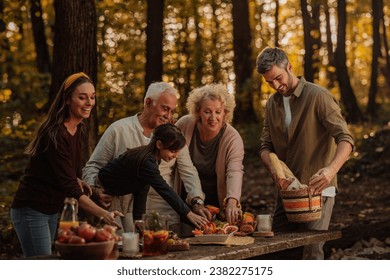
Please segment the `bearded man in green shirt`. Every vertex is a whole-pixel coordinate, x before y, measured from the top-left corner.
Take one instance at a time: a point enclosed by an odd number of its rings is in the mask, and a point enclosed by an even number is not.
[[[300,182],[308,185],[314,195],[322,192],[322,214],[319,220],[301,224],[289,223],[279,195],[278,196],[274,216],[273,227],[275,231],[289,231],[304,228],[312,230],[328,230],[337,191],[337,173],[347,160],[354,147],[354,140],[342,115],[338,102],[330,92],[321,86],[308,82],[302,77],[298,77],[293,73],[291,64],[285,52],[279,48],[272,48],[268,47],[261,52],[257,58],[256,64],[257,70],[271,87],[277,91],[267,101],[264,121],[261,135],[260,158],[273,177],[276,183],[276,174],[268,156],[271,152],[275,153],[281,161],[285,162]],[[305,246],[303,252],[303,259],[324,259],[323,246],[325,242]]]

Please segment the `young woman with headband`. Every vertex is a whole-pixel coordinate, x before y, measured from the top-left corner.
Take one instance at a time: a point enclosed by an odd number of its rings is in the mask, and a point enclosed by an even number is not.
[[[50,109],[47,117],[38,129],[37,133],[26,149],[26,153],[31,157],[10,209],[12,221],[22,247],[23,252],[26,257],[42,255],[50,255],[57,228],[58,214],[62,209],[65,197],[72,197],[78,200],[80,207],[84,210],[102,219],[107,223],[115,225],[115,216],[123,214],[116,212],[109,212],[95,204],[89,197],[90,186],[80,180],[79,168],[83,131],[83,120],[89,117],[92,109],[95,104],[95,89],[91,80],[86,74],[81,72],[69,76],[63,83]]]

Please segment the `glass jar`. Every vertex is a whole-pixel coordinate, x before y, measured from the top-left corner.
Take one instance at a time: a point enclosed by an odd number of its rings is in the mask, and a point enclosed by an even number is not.
[[[69,229],[73,226],[76,227],[80,224],[79,223],[77,216],[78,203],[76,199],[74,198],[65,198],[63,211],[62,211],[59,223],[59,229]]]
[[[160,215],[159,213],[155,212],[150,212],[152,213],[147,213],[143,215],[143,221],[144,229],[142,238],[143,242],[142,252],[143,250],[143,256],[155,256],[160,255],[167,254],[168,247],[167,241],[169,236],[168,223],[168,217],[164,215]]]

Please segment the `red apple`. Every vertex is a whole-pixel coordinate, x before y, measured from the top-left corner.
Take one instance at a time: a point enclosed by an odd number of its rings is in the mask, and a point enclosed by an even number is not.
[[[113,234],[110,232],[102,228],[97,230],[95,236],[95,241],[100,242],[111,240],[114,238]]]
[[[76,235],[72,235],[69,240],[68,243],[73,244],[85,244],[86,242],[86,240],[85,239],[81,237]]]
[[[94,239],[96,232],[96,228],[91,225],[87,223],[84,223],[80,225],[77,230],[77,235],[83,238],[88,242]]]
[[[116,231],[117,227],[106,224],[103,226],[103,229],[108,231],[113,235],[115,236],[116,235]]]
[[[74,235],[74,232],[68,229],[59,229],[58,232],[57,241],[61,243],[68,243],[70,237]]]

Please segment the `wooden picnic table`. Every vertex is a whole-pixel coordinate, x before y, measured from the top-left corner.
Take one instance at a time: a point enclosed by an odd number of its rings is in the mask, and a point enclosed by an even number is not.
[[[275,236],[271,237],[254,237],[254,244],[236,246],[236,245],[227,246],[225,245],[213,245],[209,244],[205,245],[191,245],[190,250],[186,251],[172,251],[165,255],[149,257],[142,257],[142,259],[167,260],[235,260],[252,258],[286,250],[303,246],[316,243],[323,241],[327,241],[341,238],[341,231],[306,231],[290,233],[275,233]]]
[[[167,260],[238,260],[256,258],[267,259],[267,254],[276,253],[295,248],[324,241],[334,240],[341,238],[341,231],[330,230],[326,231],[306,231],[286,233],[277,233],[272,237],[254,237],[254,241],[252,244],[244,245],[221,245],[209,244],[205,245],[197,244],[191,244],[189,251],[171,251],[165,255],[146,257],[142,257],[142,252],[133,257],[127,257],[117,250],[113,251],[109,258],[112,259]],[[39,259],[43,260],[54,259],[61,259],[60,255],[54,254],[49,256],[42,256],[27,258],[25,259]]]

